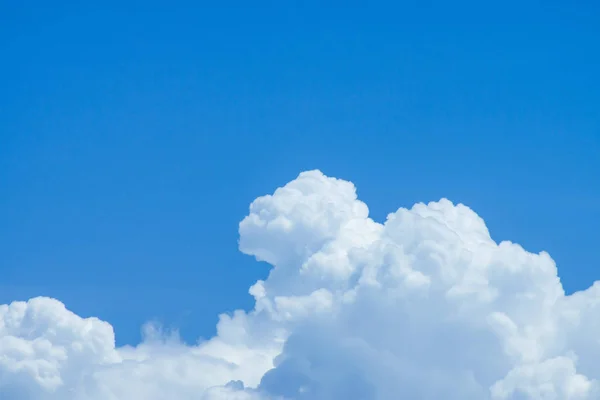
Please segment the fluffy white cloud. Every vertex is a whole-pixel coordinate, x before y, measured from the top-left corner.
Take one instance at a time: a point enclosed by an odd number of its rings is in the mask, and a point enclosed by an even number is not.
[[[369,219],[367,206],[358,200],[352,183],[327,177],[318,171],[308,171],[270,195],[257,198],[239,227],[241,251],[273,266],[268,279],[256,283],[249,291],[257,299],[253,311],[221,315],[216,337],[195,346],[188,346],[148,325],[144,342],[135,347],[115,347],[112,326],[95,318],[81,319],[55,299],[39,298],[0,306],[0,398],[10,400],[212,400],[321,399],[592,400],[600,398],[598,359],[600,355],[600,284],[566,297],[559,280],[555,264],[547,253],[533,254],[510,242],[494,243],[482,219],[468,207],[445,200],[398,209],[382,224]]]

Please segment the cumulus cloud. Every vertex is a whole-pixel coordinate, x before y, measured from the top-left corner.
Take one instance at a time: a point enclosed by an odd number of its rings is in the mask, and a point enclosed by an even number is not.
[[[239,227],[239,250],[273,266],[268,277],[249,288],[256,301],[253,311],[221,315],[215,337],[191,347],[149,325],[143,342],[136,347],[116,347],[112,325],[94,318],[80,318],[57,300],[42,297],[0,306],[0,398],[10,400],[214,400],[321,399],[592,400],[600,398],[598,358],[600,354],[600,284],[567,297],[562,288],[555,263],[547,253],[532,254],[513,242],[494,243],[482,218],[466,206],[445,200],[398,209],[381,224],[369,218],[367,206],[358,199],[353,183],[325,176],[320,171],[307,171],[271,195],[256,198]]]

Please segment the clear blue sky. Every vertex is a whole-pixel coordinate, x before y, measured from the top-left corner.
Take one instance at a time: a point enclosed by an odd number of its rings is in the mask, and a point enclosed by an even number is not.
[[[0,15],[0,303],[42,295],[57,297],[79,314],[97,316],[113,323],[119,343],[137,343],[141,324],[151,318],[179,328],[186,340],[212,335],[218,313],[252,306],[246,289],[268,269],[237,251],[237,223],[246,215],[249,202],[294,178],[302,170],[318,168],[327,174],[353,181],[377,221],[400,206],[447,197],[473,207],[486,221],[495,240],[511,239],[531,251],[547,250],[556,259],[566,290],[582,289],[600,277],[598,255],[600,212],[600,5],[594,1],[534,1],[324,2],[230,2],[123,2],[1,2]]]

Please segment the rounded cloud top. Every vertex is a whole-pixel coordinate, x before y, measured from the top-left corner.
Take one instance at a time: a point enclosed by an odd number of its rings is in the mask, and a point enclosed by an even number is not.
[[[357,199],[356,189],[352,183],[343,180],[327,177],[317,170],[300,173],[297,179],[276,190],[273,195],[262,196],[253,201],[250,207],[250,213],[240,224],[240,251],[255,256],[259,260],[275,265],[283,264],[299,257],[304,258],[318,250],[323,243],[336,237],[341,229],[349,220],[368,218],[368,207]]]

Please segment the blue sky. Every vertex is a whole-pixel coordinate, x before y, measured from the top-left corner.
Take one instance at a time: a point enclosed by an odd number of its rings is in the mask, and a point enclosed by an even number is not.
[[[93,315],[112,322],[119,343],[137,343],[141,324],[152,318],[180,329],[185,340],[212,336],[218,313],[252,306],[246,289],[269,269],[237,251],[237,227],[252,200],[286,183],[303,170],[317,168],[328,174],[353,181],[376,221],[400,207],[444,197],[469,205],[485,219],[495,240],[515,240],[530,251],[547,250],[557,262],[567,291],[582,289],[598,278],[597,227],[600,221],[600,51],[600,7],[592,1],[564,2],[480,2],[376,3],[268,2],[252,8],[242,2],[226,2],[219,6],[198,2],[128,4],[108,1],[96,6],[57,1],[52,7],[36,1],[0,5],[0,158],[0,303],[42,295],[57,297],[80,315]]]

